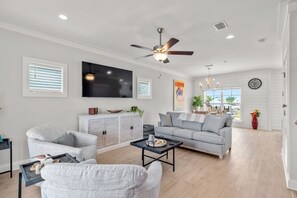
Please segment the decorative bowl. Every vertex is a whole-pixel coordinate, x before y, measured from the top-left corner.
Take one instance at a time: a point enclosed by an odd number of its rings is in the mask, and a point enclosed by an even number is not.
[[[113,113],[118,113],[124,110],[107,110],[108,112]]]

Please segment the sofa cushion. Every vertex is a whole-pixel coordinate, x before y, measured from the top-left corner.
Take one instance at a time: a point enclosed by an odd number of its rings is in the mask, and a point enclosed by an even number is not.
[[[73,147],[75,146],[75,142],[74,135],[70,133],[66,133],[68,134],[65,134],[61,137],[54,141],[54,143],[60,144]]]
[[[219,134],[219,130],[223,128],[225,124],[226,120],[226,117],[222,116],[207,115],[205,119],[205,121],[202,127],[202,131],[214,132],[215,133]]]
[[[43,141],[52,142],[56,140],[65,134],[65,130],[62,129],[56,126],[49,124],[45,124],[47,125],[42,125],[34,127],[28,130],[26,134],[28,138],[37,139]]]
[[[98,191],[99,189],[101,192],[110,191],[124,191],[128,189],[134,189],[142,185],[146,180],[148,176],[146,169],[140,166],[136,165],[114,165],[110,164],[106,165],[90,164],[68,163],[59,163],[55,164],[51,164],[44,167],[41,171],[41,175],[47,184],[54,183],[56,187],[67,189],[77,189]],[[84,196],[76,196],[79,197],[86,197]],[[99,197],[106,197],[104,196],[96,196]]]
[[[181,137],[182,138],[192,139],[192,137],[193,131],[188,129],[176,129],[174,130],[173,131],[173,136]]]
[[[166,114],[171,116],[172,124],[172,126],[177,127],[181,127],[182,125],[182,121],[179,119],[178,119],[181,113],[177,112],[166,112],[168,113]]]
[[[163,114],[160,113],[159,116],[160,116],[161,126],[166,127],[172,127],[172,123],[171,116],[168,114],[169,115]]]
[[[224,144],[224,138],[221,136],[217,134],[210,132],[193,132],[193,139],[199,141],[215,144],[219,144],[220,145]]]
[[[167,135],[171,135],[172,137],[173,133],[173,129],[174,131],[175,127],[166,127],[158,126],[160,127],[155,127],[155,133],[158,133]]]
[[[198,122],[194,121],[182,121],[182,128],[187,129],[191,129],[197,131],[201,131],[202,129],[202,124]]]

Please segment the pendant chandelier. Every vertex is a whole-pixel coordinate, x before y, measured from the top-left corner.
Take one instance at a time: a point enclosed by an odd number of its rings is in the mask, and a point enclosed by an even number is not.
[[[208,75],[206,79],[205,80],[205,84],[204,86],[202,82],[199,83],[200,88],[203,89],[214,89],[214,90],[218,88],[219,88],[220,83],[218,82],[216,82],[215,78],[211,77],[210,72],[210,70],[213,65],[206,65],[208,66],[204,66],[208,69]]]

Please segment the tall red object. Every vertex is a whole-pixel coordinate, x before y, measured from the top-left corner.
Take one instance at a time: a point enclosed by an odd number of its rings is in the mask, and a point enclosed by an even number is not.
[[[254,130],[257,130],[258,126],[258,120],[256,116],[253,116],[252,119],[252,126]]]

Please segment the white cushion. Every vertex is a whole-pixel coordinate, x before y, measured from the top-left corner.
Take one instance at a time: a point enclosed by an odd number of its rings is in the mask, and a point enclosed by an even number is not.
[[[41,140],[42,141],[53,142],[64,135],[66,131],[56,126],[49,124],[45,124],[47,125],[42,125],[34,127],[28,130],[26,134],[29,138]]]
[[[143,184],[146,180],[148,176],[146,169],[140,166],[134,165],[117,165],[81,164],[64,164],[51,164],[44,167],[41,171],[41,175],[44,180],[48,183],[52,183],[58,187],[62,187],[66,189],[75,189],[101,191],[107,191],[120,190],[133,189],[138,187]]]

